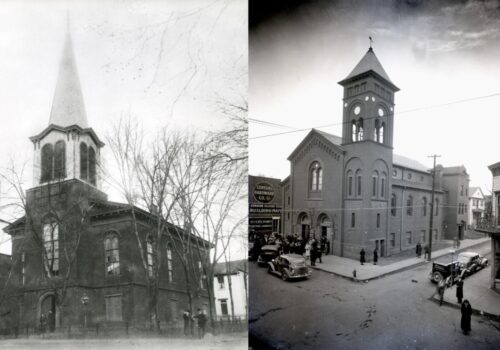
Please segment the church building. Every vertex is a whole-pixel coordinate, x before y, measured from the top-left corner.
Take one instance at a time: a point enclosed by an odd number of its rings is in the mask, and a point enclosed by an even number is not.
[[[47,329],[75,329],[79,327],[104,327],[111,324],[124,325],[133,329],[148,328],[158,320],[151,320],[151,298],[148,287],[152,282],[157,286],[157,314],[162,328],[181,326],[183,310],[187,309],[208,308],[207,278],[203,273],[200,259],[207,256],[210,246],[208,242],[193,236],[185,240],[192,248],[179,249],[179,241],[188,235],[178,227],[169,224],[157,245],[157,218],[154,214],[127,204],[111,202],[102,190],[103,174],[100,167],[103,142],[88,123],[70,36],[68,32],[65,41],[48,126],[38,134],[30,138],[34,150],[33,173],[33,187],[26,191],[24,216],[3,229],[12,237],[12,271],[0,310],[0,329],[40,330],[41,319],[47,318]],[[181,254],[187,254],[190,266],[185,268]]]
[[[294,234],[303,238],[327,236],[331,244],[330,251],[339,256],[358,258],[361,247],[370,252],[376,248],[382,257],[407,249],[414,249],[417,243],[427,244],[431,233],[434,240],[455,238],[457,230],[454,220],[466,220],[465,216],[455,214],[457,202],[466,203],[469,178],[464,167],[454,167],[452,172],[439,165],[436,170],[433,213],[431,213],[432,181],[432,172],[417,161],[393,153],[393,141],[395,129],[394,98],[399,89],[389,77],[371,47],[347,77],[338,83],[343,87],[342,114],[343,127],[341,137],[313,128],[290,155],[290,175],[282,181],[283,195],[283,209],[282,232],[285,236]],[[433,215],[433,232],[429,232],[429,219]],[[448,201],[453,203],[451,210]]]

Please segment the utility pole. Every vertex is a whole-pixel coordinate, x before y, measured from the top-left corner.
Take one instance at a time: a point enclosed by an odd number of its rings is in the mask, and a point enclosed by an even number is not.
[[[432,248],[433,228],[434,207],[435,183],[436,158],[441,156],[435,154],[427,157],[431,157],[434,159],[433,162],[432,183],[431,203],[430,214],[430,218],[429,239],[429,248],[428,261],[431,261]]]

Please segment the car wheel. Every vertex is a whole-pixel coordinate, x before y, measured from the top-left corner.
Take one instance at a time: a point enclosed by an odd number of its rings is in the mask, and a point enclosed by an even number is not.
[[[281,277],[283,281],[287,281],[288,279],[288,274],[286,272],[282,272]]]
[[[432,276],[432,280],[437,283],[439,283],[443,278],[442,274],[438,272],[434,272]]]

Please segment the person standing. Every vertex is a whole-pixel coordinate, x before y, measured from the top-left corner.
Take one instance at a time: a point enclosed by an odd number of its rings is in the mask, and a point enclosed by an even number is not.
[[[464,282],[463,282],[462,278],[459,278],[457,283],[456,286],[456,295],[458,303],[462,304],[463,294],[463,286]]]
[[[54,332],[55,328],[55,316],[51,309],[50,311],[49,309],[48,316],[48,322],[49,332],[52,333]]]
[[[422,247],[419,241],[416,246],[416,254],[419,259],[421,256],[422,251]]]
[[[43,312],[40,317],[40,331],[42,335],[43,336],[46,330],[47,322],[47,318],[45,314]]]
[[[314,239],[310,245],[310,256],[311,266],[315,266],[315,264],[317,257],[317,252],[318,250],[317,245],[317,241],[315,240]]]
[[[427,244],[424,248],[424,258],[427,259],[430,257],[430,250],[428,245]]]
[[[471,330],[471,321],[472,309],[470,304],[468,300],[467,299],[463,301],[461,308],[461,327],[464,334],[468,334]]]
[[[198,330],[198,338],[202,339],[204,337],[205,333],[205,329],[207,320],[203,310],[199,309],[198,308],[198,313],[195,317],[197,318]]]
[[[360,261],[361,265],[364,265],[365,261],[365,252],[363,247],[360,252]]]
[[[316,252],[317,258],[320,264],[321,262],[322,264],[322,259],[323,249],[322,245],[318,242],[316,240]]]
[[[444,292],[446,287],[446,283],[444,279],[441,279],[438,284],[437,286],[437,290],[439,297],[440,302],[440,306],[442,305],[444,297]]]
[[[185,310],[183,314],[184,326],[184,335],[189,337],[191,328],[190,322],[191,324],[191,318],[190,314],[188,310]]]
[[[373,261],[374,265],[376,265],[378,260],[378,252],[376,247],[373,253]]]

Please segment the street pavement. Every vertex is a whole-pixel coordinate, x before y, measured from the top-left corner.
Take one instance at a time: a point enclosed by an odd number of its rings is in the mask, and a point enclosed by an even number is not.
[[[321,271],[315,270],[309,280],[285,282],[251,262],[250,267],[250,313],[249,328],[250,344],[255,349],[461,349],[497,349],[500,342],[500,325],[486,317],[478,315],[472,316],[472,332],[468,335],[463,335],[460,328],[460,310],[445,305],[441,307],[431,300],[436,291],[436,286],[428,280],[429,268],[428,264],[418,266],[366,282],[354,281]],[[475,251],[487,255],[490,247],[488,243],[475,247]],[[488,270],[482,270],[476,274],[486,274]]]
[[[166,338],[145,338],[135,337],[115,339],[40,339],[36,338],[28,339],[10,339],[0,340],[0,348],[8,350],[13,349],[45,349],[49,350],[56,349],[76,349],[95,350],[108,349],[125,350],[130,349],[155,350],[159,349],[206,350],[244,350],[248,349],[248,337],[246,332],[242,333],[213,336],[207,334],[204,339],[188,339]]]
[[[391,257],[389,258],[392,263],[386,264],[384,258],[380,258],[379,264],[375,265],[370,261],[363,265],[357,260],[330,255],[323,256],[321,264],[317,262],[314,268],[329,272],[345,277],[361,280],[368,280],[381,277],[389,274],[398,272],[405,269],[411,268],[417,265],[427,263],[423,255],[419,259],[413,253],[411,257],[404,256],[402,259],[397,260]],[[454,255],[455,259],[459,251],[472,250],[476,246],[491,241],[490,238],[481,238],[479,239],[468,239],[461,241],[460,249],[455,249],[448,247],[441,249],[432,252],[432,259],[435,260],[449,257],[452,260],[451,250],[455,251]],[[353,277],[353,270],[356,270],[356,278]]]

